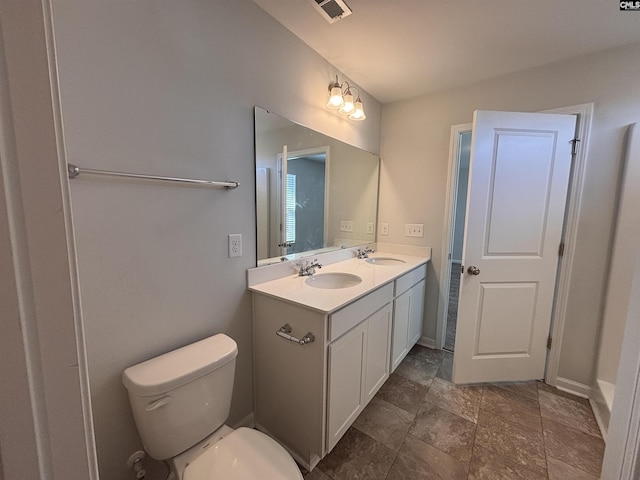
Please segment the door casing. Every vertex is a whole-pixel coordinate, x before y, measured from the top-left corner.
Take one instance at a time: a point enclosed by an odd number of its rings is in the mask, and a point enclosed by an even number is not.
[[[576,137],[580,140],[572,167],[565,215],[563,241],[565,245],[564,254],[560,259],[558,267],[556,289],[550,335],[553,339],[547,358],[545,377],[545,382],[584,397],[588,396],[590,387],[558,376],[559,363],[565,324],[569,290],[577,237],[577,227],[583,192],[586,163],[594,104],[589,103],[546,110],[540,113],[572,114],[577,116]],[[449,163],[443,234],[440,279],[441,293],[439,300],[436,329],[435,348],[443,348],[448,307],[448,297],[451,265],[449,259],[452,249],[456,191],[457,187],[459,137],[461,133],[471,130],[471,123],[455,125],[451,126]]]

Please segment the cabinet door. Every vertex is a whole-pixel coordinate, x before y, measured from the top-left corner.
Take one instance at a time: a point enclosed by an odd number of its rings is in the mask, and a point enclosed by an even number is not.
[[[327,454],[332,449],[361,411],[365,406],[363,383],[363,378],[366,350],[367,321],[362,323],[328,346],[328,402],[327,411],[328,419],[327,442]]]
[[[392,313],[390,303],[368,318],[367,324],[366,353],[365,384],[365,404],[369,402],[389,376],[389,362],[391,327],[391,317]]]
[[[408,348],[412,348],[420,338],[422,333],[424,302],[425,280],[422,280],[410,289],[411,297],[409,319],[409,341]]]
[[[391,362],[391,371],[394,371],[408,352],[409,321],[411,300],[411,290],[408,290],[394,300],[393,319],[392,351]]]

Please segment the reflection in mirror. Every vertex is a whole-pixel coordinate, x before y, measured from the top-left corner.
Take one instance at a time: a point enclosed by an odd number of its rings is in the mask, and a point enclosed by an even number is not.
[[[284,213],[281,217],[279,223],[282,227],[281,240],[278,244],[281,256],[315,250],[324,248],[327,244],[328,216],[326,216],[328,195],[326,181],[330,155],[330,150],[329,146],[296,151],[289,151],[287,145],[283,145],[283,154],[278,154],[278,170],[284,174],[277,176],[277,184],[281,201],[283,205],[279,211]],[[282,161],[286,151],[286,163]]]
[[[377,156],[297,124],[256,106],[255,113],[257,247],[258,266],[306,255],[374,242],[378,192],[379,160]]]

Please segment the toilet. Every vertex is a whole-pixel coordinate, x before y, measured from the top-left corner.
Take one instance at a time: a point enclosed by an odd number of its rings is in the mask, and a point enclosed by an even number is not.
[[[218,334],[128,368],[123,373],[122,381],[127,389],[135,422],[146,451],[154,459],[168,461],[171,469],[170,479],[179,480],[248,480],[252,479],[271,480],[303,480],[302,474],[293,459],[284,448],[271,438],[259,431],[244,427],[234,430],[224,424],[230,411],[237,347],[236,343],[225,334]]]

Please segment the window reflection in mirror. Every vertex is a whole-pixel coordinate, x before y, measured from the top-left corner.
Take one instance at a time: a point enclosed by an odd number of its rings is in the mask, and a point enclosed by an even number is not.
[[[258,266],[311,254],[375,242],[379,168],[379,160],[377,156],[297,124],[256,106],[255,111],[257,242]]]

